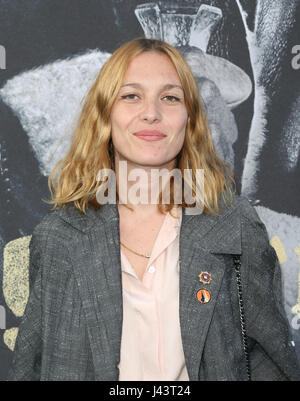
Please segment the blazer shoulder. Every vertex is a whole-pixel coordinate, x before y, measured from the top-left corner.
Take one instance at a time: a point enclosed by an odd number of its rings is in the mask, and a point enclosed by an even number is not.
[[[235,202],[237,210],[239,214],[241,223],[244,231],[248,231],[252,236],[257,237],[257,240],[261,238],[264,242],[269,241],[269,235],[266,227],[263,221],[262,221],[255,208],[245,196],[239,195],[235,195]]]
[[[42,276],[46,278],[50,271],[57,272],[66,264],[67,248],[67,244],[71,237],[71,235],[68,231],[67,225],[59,216],[59,210],[52,210],[45,215],[35,227],[32,232],[32,233],[29,245],[29,284],[31,290],[39,271],[43,272]],[[60,263],[54,262],[56,260],[60,260]]]
[[[235,195],[235,201],[239,211],[240,215],[242,216],[253,223],[263,224],[255,208],[245,196],[239,195]]]
[[[270,236],[266,226],[259,216],[255,208],[245,196],[239,196],[238,198],[240,218],[243,231],[247,237],[249,242],[256,245],[255,246],[256,249],[261,248],[269,251],[273,254],[274,248],[270,244]]]
[[[68,230],[69,226],[61,217],[61,214],[64,212],[60,209],[52,210],[47,213],[34,228],[32,234],[32,238],[38,238],[45,239],[51,237],[60,240],[68,239],[71,235]]]

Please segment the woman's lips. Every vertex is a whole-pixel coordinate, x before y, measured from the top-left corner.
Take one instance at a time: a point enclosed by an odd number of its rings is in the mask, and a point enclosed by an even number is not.
[[[147,141],[158,141],[163,139],[167,136],[161,132],[157,131],[153,131],[145,130],[144,131],[140,131],[133,134],[135,136],[139,138],[140,139]]]

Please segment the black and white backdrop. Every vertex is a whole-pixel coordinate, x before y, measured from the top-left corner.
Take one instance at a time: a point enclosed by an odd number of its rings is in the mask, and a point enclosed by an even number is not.
[[[285,307],[297,352],[300,357],[300,93],[300,0],[169,0],[150,2],[135,0],[0,0],[0,205],[1,209],[0,232],[0,380],[5,380],[11,362],[15,339],[28,296],[28,245],[33,228],[51,208],[42,200],[49,198],[47,179],[51,168],[67,151],[72,133],[83,99],[101,66],[114,50],[123,43],[138,36],[157,37],[185,50],[185,56],[196,77],[203,103],[207,113],[215,146],[220,155],[234,168],[238,192],[250,200],[267,228],[271,245],[275,248],[281,264]]]

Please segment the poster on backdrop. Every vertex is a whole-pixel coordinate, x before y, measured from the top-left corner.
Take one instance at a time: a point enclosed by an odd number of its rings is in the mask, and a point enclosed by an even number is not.
[[[10,365],[15,340],[28,297],[28,246],[33,228],[51,208],[41,200],[49,197],[47,182],[50,171],[58,160],[66,154],[84,97],[102,65],[121,44],[138,36],[163,39],[181,50],[195,75],[204,107],[206,111],[215,147],[220,156],[231,165],[235,173],[238,192],[249,199],[267,228],[271,244],[276,250],[282,269],[284,304],[297,352],[300,358],[300,162],[300,5],[298,0],[169,0],[148,2],[135,0],[24,0],[0,0],[0,200],[1,210],[0,233],[0,380],[5,378]]]

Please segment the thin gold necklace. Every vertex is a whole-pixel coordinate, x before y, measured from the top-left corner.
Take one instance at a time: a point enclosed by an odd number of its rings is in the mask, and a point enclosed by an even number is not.
[[[147,253],[148,254],[143,255],[145,254],[141,254],[131,249],[125,245],[120,241],[120,244],[127,249],[135,254],[139,256],[141,256],[145,258],[150,258],[151,255]]]

